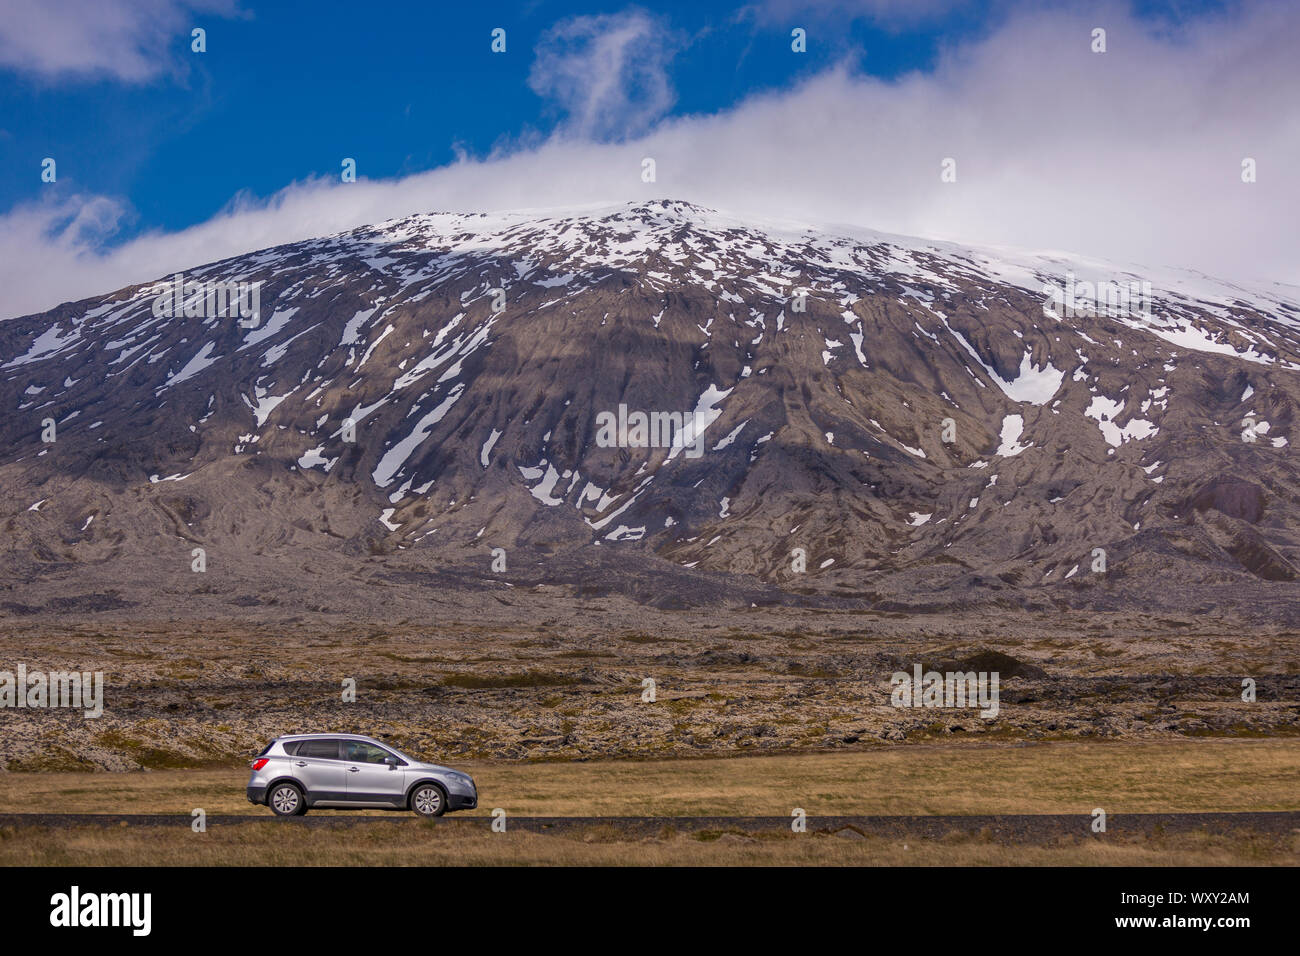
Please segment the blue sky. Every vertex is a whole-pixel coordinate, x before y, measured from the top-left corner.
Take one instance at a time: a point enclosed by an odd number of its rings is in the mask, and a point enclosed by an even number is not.
[[[562,117],[527,85],[535,47],[541,35],[568,16],[623,12],[625,3],[466,4],[425,2],[377,6],[322,0],[304,17],[300,4],[247,3],[245,17],[194,14],[189,21],[207,31],[207,53],[191,53],[189,29],[179,29],[165,44],[175,68],[144,83],[121,83],[103,75],[36,77],[12,68],[0,72],[0,169],[0,211],[50,191],[39,179],[39,164],[46,155],[58,161],[56,190],[127,196],[138,217],[113,238],[120,242],[141,228],[176,229],[210,217],[242,190],[263,197],[298,179],[337,175],[342,157],[354,157],[364,177],[396,177],[452,162],[458,147],[478,156],[530,136],[547,135]],[[792,56],[786,24],[743,14],[742,8],[722,3],[678,3],[643,8],[664,16],[682,46],[671,67],[676,114],[716,113],[759,91],[783,88],[835,61],[849,62],[864,72],[884,77],[932,66],[938,44],[980,30],[989,13],[973,3],[953,15],[903,28],[879,25],[865,17],[787,17],[811,31],[809,56]],[[490,52],[490,30],[507,29],[507,53]]]
[[[1297,280],[1294,218],[1271,212],[1298,206],[1294,170],[1300,152],[1294,38],[1300,30],[1298,5],[1277,0],[1072,3],[1019,0],[752,0],[746,3],[263,3],[256,0],[5,0],[0,37],[0,318],[153,277],[176,268],[399,215],[441,209],[499,209],[673,196],[740,213],[847,222],[884,231],[1080,252]],[[959,187],[940,191],[934,171],[950,155],[960,163]],[[1243,192],[1236,168],[1252,156],[1268,174]],[[636,177],[644,155],[658,156],[659,180],[650,190]],[[1089,48],[1091,30],[1105,27],[1110,47],[1102,57]],[[343,157],[357,160],[359,182],[338,182]],[[792,52],[790,30],[807,29],[808,53]],[[207,52],[190,52],[190,30],[205,28]],[[507,53],[490,52],[494,27],[507,30]],[[45,156],[57,161],[57,182],[40,181]],[[1207,218],[1217,226],[1209,244],[1194,231]]]

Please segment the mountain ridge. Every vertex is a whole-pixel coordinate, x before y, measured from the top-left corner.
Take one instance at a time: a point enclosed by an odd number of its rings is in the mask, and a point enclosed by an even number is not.
[[[260,282],[263,314],[252,329],[227,316],[155,316],[156,282],[0,323],[0,365],[7,572],[24,586],[83,577],[111,585],[124,561],[167,561],[185,591],[192,547],[293,565],[325,554],[490,568],[492,549],[529,559],[609,565],[597,548],[753,582],[753,595],[814,593],[878,606],[1051,601],[1133,604],[1154,582],[1171,582],[1170,601],[1282,601],[1300,563],[1290,431],[1300,379],[1300,309],[1286,286],[1251,289],[1200,277],[1098,272],[1096,262],[1026,254],[993,261],[983,250],[859,231],[858,238],[787,226],[751,225],[686,202],[661,200],[579,212],[418,215],[194,267],[190,280]],[[697,459],[666,448],[600,447],[596,418],[619,408],[700,416],[705,452]],[[1084,317],[1060,315],[1044,286],[1067,278],[1150,284],[1144,310]],[[42,443],[43,421],[53,418],[58,439]]]

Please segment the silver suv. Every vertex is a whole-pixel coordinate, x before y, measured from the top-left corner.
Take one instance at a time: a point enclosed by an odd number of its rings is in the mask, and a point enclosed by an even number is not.
[[[471,776],[444,766],[417,761],[384,742],[369,737],[346,734],[306,734],[279,737],[270,743],[251,764],[252,774],[247,786],[247,800],[256,805],[267,805],[279,816],[303,815],[309,808],[413,810],[424,817],[438,817],[448,810],[474,809],[477,805],[477,789]]]

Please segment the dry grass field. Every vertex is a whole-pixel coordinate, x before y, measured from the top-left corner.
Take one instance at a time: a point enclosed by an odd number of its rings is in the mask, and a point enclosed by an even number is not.
[[[1057,742],[1028,745],[931,744],[872,751],[655,761],[544,762],[467,762],[481,789],[481,806],[472,813],[455,815],[456,825],[431,824],[406,814],[382,814],[384,821],[343,828],[306,828],[269,822],[221,823],[198,835],[184,825],[192,810],[269,817],[269,809],[252,807],[243,799],[244,767],[114,773],[0,773],[0,813],[112,813],[177,815],[176,826],[0,826],[0,865],[83,863],[133,865],[585,864],[600,865],[1223,865],[1300,863],[1300,834],[1250,832],[1093,835],[1082,825],[1077,836],[1036,845],[1000,840],[985,832],[918,838],[728,828],[685,830],[673,819],[692,816],[783,817],[798,805],[811,816],[861,815],[1088,814],[1097,806],[1116,816],[1124,813],[1300,810],[1300,744],[1293,740],[1205,740],[1156,742]],[[486,818],[498,806],[512,816],[661,817],[663,828],[649,836],[625,832],[613,823],[574,827],[557,833],[491,832]],[[314,810],[312,818],[353,814]]]
[[[678,834],[669,826],[653,837],[629,838],[610,827],[596,826],[561,835],[462,829],[397,818],[394,822],[337,830],[315,830],[259,824],[228,826],[197,835],[187,829],[77,828],[62,832],[38,828],[19,830],[0,828],[0,865],[233,866],[397,865],[408,866],[654,865],[909,866],[1164,866],[1295,865],[1300,862],[1300,837],[1280,842],[1271,836],[1233,833],[1221,835],[1182,834],[1151,838],[1120,836],[1100,838],[1086,836],[1045,846],[1005,845],[979,835],[926,840],[777,832],[754,834],[725,830]]]
[[[796,805],[815,815],[1087,813],[1099,805],[1112,813],[1300,810],[1300,740],[1201,740],[1177,741],[1056,742],[1033,744],[923,744],[866,751],[653,761],[529,762],[455,761],[456,766],[473,774],[480,790],[480,809],[462,815],[486,816],[496,806],[520,816],[785,816]],[[124,772],[0,773],[0,813],[188,813],[199,806],[211,814],[271,814],[246,802],[247,766],[242,764],[220,768]]]

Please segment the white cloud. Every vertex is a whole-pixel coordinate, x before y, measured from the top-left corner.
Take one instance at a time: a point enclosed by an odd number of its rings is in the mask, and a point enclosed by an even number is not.
[[[1300,235],[1294,219],[1300,196],[1293,158],[1300,154],[1299,71],[1289,42],[1300,33],[1300,9],[1263,5],[1232,19],[1204,21],[1185,31],[1150,34],[1125,14],[1023,13],[988,37],[946,54],[936,71],[886,82],[834,68],[791,90],[757,96],[716,115],[669,119],[634,141],[600,142],[591,138],[610,133],[604,104],[621,102],[620,94],[597,89],[576,93],[556,92],[576,125],[544,143],[391,181],[297,182],[265,202],[244,200],[213,220],[175,234],[150,234],[104,253],[91,240],[123,211],[102,198],[66,207],[27,206],[0,218],[0,315],[14,316],[265,246],[316,236],[415,212],[541,207],[662,197],[680,198],[737,213],[856,224],[882,230],[988,244],[1064,250],[1140,264],[1187,266],[1229,278],[1267,277],[1300,284]],[[1110,53],[1089,53],[1090,30],[1100,22],[1107,27]],[[1239,163],[1247,155],[1258,162],[1259,182],[1242,184]],[[658,183],[641,183],[641,159],[656,158]],[[940,183],[942,158],[957,159],[957,183]],[[76,230],[47,233],[79,211]]]
[[[665,22],[638,9],[617,14],[573,17],[556,25],[540,39],[528,84],[538,95],[551,100],[567,115],[567,131],[585,138],[607,140],[642,133],[671,108],[676,98],[666,69],[678,43]]]
[[[200,25],[194,18],[202,14],[229,16],[235,13],[235,0],[6,0],[0,20],[0,65],[49,80],[62,80],[106,75],[121,82],[136,83],[147,81],[175,67],[170,51],[181,37],[188,49],[190,29]]]

